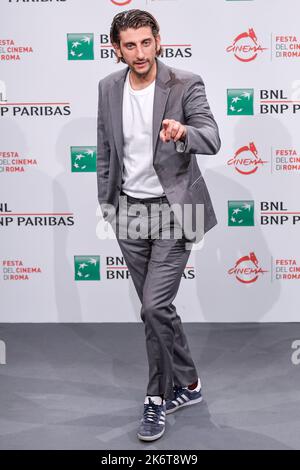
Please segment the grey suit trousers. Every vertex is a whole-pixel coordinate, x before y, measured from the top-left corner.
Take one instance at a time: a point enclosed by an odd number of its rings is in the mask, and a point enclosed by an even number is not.
[[[145,325],[146,346],[149,368],[149,380],[146,392],[149,395],[164,395],[166,399],[173,399],[173,385],[186,386],[197,381],[198,374],[192,358],[180,318],[173,303],[179,288],[181,278],[190,254],[182,229],[177,223],[173,216],[165,223],[162,217],[157,218],[158,213],[162,214],[169,209],[169,204],[166,198],[157,206],[160,210],[153,215],[150,202],[142,202],[143,216],[138,219],[141,223],[142,229],[138,238],[132,237],[130,232],[126,239],[120,235],[120,227],[126,225],[136,225],[137,216],[130,213],[135,200],[124,195],[121,197],[116,219],[115,229],[116,237],[125,260],[141,303],[141,318]],[[128,219],[123,222],[124,214]]]

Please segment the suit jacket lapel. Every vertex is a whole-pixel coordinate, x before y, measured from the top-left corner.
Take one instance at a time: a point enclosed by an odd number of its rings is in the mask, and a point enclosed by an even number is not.
[[[168,98],[170,89],[165,83],[170,79],[169,72],[167,66],[157,59],[157,74],[155,88],[153,110],[153,162],[157,155],[156,148],[159,135],[162,125],[163,116]]]

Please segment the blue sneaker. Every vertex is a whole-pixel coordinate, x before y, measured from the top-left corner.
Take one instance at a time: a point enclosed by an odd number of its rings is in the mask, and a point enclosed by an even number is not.
[[[137,435],[140,440],[148,441],[152,441],[157,439],[161,437],[165,430],[165,425],[166,403],[160,396],[156,397],[146,396],[144,404],[144,410],[143,415],[139,429]]]
[[[169,414],[173,412],[182,407],[192,405],[198,403],[202,401],[201,385],[200,378],[198,378],[198,382],[197,386],[194,390],[190,390],[186,387],[174,387],[174,396],[173,400],[166,400],[166,414]]]

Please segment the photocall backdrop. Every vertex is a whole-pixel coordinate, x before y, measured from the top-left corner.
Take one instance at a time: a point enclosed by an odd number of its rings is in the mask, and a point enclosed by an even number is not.
[[[1,0],[0,65],[0,212],[1,250],[0,256],[1,322],[140,322],[140,304],[116,239],[101,239],[103,225],[97,198],[96,167],[96,134],[98,81],[108,74],[126,66],[116,63],[109,37],[109,29],[113,16],[124,9],[137,8],[150,11],[159,21],[164,52],[161,58],[168,65],[194,72],[203,78],[209,103],[219,127],[222,144],[221,152],[213,156],[197,155],[198,161],[210,192],[219,224],[208,232],[203,242],[192,250],[175,303],[183,321],[210,322],[299,322],[300,257],[299,248],[300,220],[299,177],[300,167],[300,33],[299,28],[300,2],[296,0],[129,0],[125,1],[103,0],[27,1]]]

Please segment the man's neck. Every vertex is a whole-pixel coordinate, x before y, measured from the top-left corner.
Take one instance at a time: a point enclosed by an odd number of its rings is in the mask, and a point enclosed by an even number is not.
[[[157,72],[157,66],[156,59],[153,66],[147,75],[142,76],[130,71],[129,76],[130,83],[131,87],[135,90],[140,90],[147,87],[148,86],[155,80]]]

